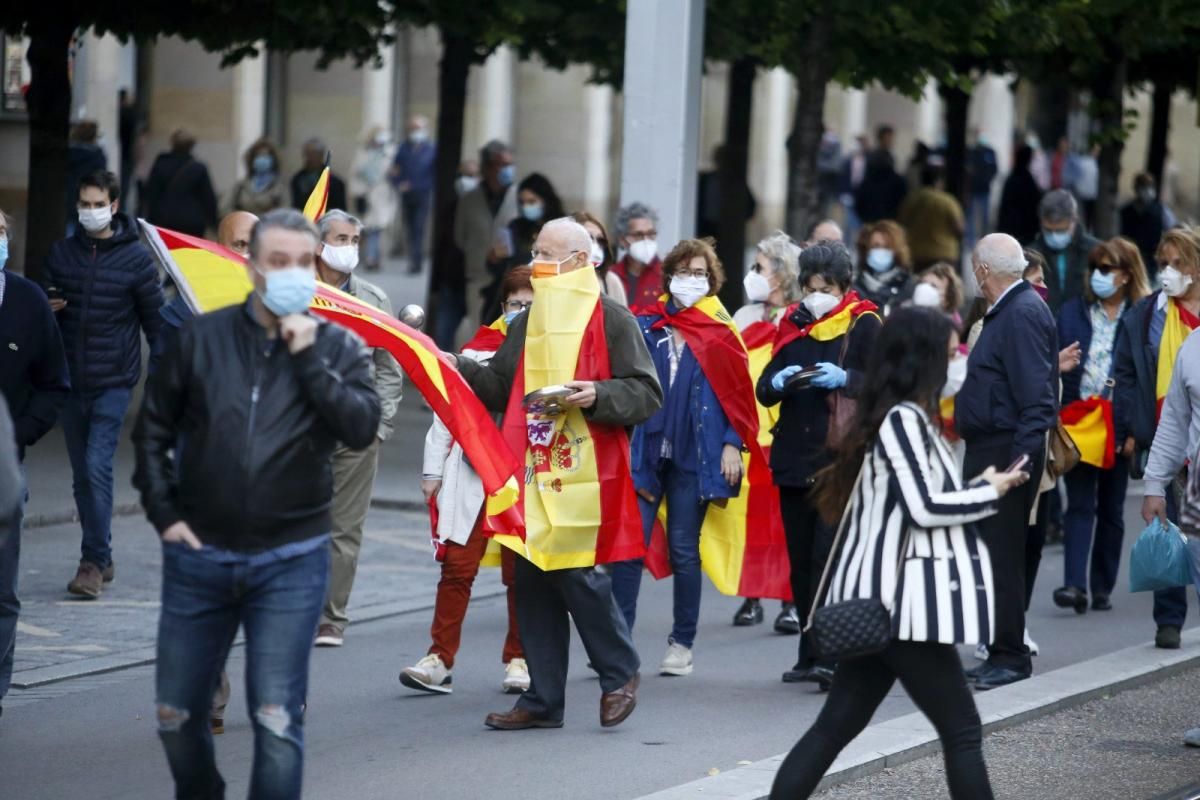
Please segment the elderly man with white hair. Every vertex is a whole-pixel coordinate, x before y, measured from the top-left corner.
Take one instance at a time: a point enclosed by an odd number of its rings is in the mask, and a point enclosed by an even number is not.
[[[570,218],[547,221],[535,241],[532,261],[535,302],[510,324],[505,342],[487,365],[457,358],[458,368],[490,411],[507,412],[501,429],[512,450],[525,456],[523,499],[525,533],[522,541],[510,536],[500,540],[522,555],[515,568],[516,612],[532,685],[511,711],[489,715],[484,724],[495,729],[557,728],[563,725],[571,618],[584,644],[601,684],[600,723],[607,728],[623,722],[635,708],[640,663],[624,619],[613,600],[611,577],[597,565],[642,557],[645,547],[629,465],[627,429],[649,419],[662,405],[663,393],[637,322],[627,309],[601,292],[590,261],[592,239],[584,227]],[[530,403],[521,400],[536,391],[543,399]]]
[[[1008,234],[994,233],[981,239],[970,256],[974,277],[989,305],[980,337],[969,355],[967,378],[955,402],[955,426],[966,445],[964,476],[970,480],[991,466],[1003,470],[1022,459],[1031,475],[1042,474],[1047,432],[1056,424],[1058,405],[1058,350],[1056,326],[1048,307],[1021,276],[1026,264],[1020,243]],[[995,624],[987,662],[967,673],[978,689],[991,689],[1030,677],[1032,670],[1030,652],[1025,642],[1025,529],[1037,493],[1037,480],[1001,498],[998,513],[977,525],[992,560],[995,584]]]

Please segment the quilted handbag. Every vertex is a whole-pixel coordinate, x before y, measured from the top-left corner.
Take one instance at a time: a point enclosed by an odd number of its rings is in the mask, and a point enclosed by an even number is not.
[[[815,649],[821,658],[835,661],[876,654],[887,648],[892,638],[892,623],[890,614],[879,599],[855,599],[821,607],[813,613],[811,634]]]

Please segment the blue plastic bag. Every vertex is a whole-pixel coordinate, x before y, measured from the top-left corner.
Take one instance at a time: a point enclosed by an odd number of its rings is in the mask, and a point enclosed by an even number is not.
[[[1189,585],[1192,581],[1190,561],[1185,538],[1175,524],[1170,523],[1165,528],[1159,519],[1155,518],[1139,536],[1133,546],[1130,558],[1130,592],[1151,591]]]

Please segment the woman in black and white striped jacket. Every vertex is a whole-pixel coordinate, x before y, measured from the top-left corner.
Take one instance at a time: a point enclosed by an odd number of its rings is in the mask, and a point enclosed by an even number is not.
[[[878,598],[892,614],[893,642],[881,653],[841,662],[819,718],[782,763],[771,797],[778,800],[808,797],[839,752],[865,727],[897,678],[939,732],[945,756],[947,778],[952,798],[992,798],[982,751],[980,722],[955,645],[990,641],[992,625],[992,575],[986,547],[966,525],[994,513],[998,497],[1028,479],[1028,473],[987,471],[964,489],[935,422],[939,397],[958,388],[946,385],[949,359],[957,350],[958,334],[950,320],[934,309],[912,307],[896,310],[883,327],[875,343],[850,434],[842,441],[836,461],[818,480],[818,504],[826,518],[841,516],[838,537],[818,593],[818,603],[830,604],[858,598]]]

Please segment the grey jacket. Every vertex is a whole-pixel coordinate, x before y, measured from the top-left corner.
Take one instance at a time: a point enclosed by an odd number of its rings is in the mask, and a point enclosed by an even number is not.
[[[393,434],[394,418],[402,398],[404,377],[399,365],[393,356],[384,348],[373,348],[372,353],[372,371],[376,392],[379,398],[381,407],[381,417],[378,434],[378,440],[385,441]],[[352,274],[347,287],[348,293],[392,317],[393,311],[389,299],[380,288]]]
[[[642,423],[662,406],[663,394],[655,369],[636,320],[629,310],[607,296],[601,296],[604,316],[605,335],[613,378],[596,382],[596,403],[584,412],[585,417],[592,422],[629,427]],[[521,314],[511,323],[505,342],[486,366],[464,357],[458,359],[458,369],[488,409],[497,412],[506,411],[515,373],[524,351],[528,314]],[[541,387],[526,387],[527,392]]]
[[[1144,475],[1144,492],[1146,496],[1165,496],[1167,487],[1183,468],[1188,459],[1194,456],[1200,443],[1200,338],[1194,332],[1185,341],[1178,353],[1171,380],[1163,405]]]

